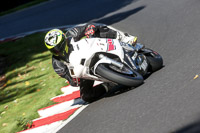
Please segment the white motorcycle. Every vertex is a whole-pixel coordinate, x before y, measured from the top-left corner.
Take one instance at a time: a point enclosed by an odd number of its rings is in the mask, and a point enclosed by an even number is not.
[[[81,78],[84,79],[100,81],[105,82],[112,82],[123,85],[127,86],[136,87],[142,84],[144,80],[143,76],[144,76],[150,72],[156,71],[162,67],[163,63],[162,57],[156,52],[152,50],[145,48],[142,44],[137,43],[134,47],[126,43],[121,42],[116,39],[94,38],[86,38],[76,42],[72,38],[71,42],[73,49],[69,57],[69,62],[68,67],[72,78],[77,80]]]

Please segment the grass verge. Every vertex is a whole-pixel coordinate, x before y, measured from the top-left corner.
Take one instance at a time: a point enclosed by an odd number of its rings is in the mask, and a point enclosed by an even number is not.
[[[38,109],[54,104],[50,99],[55,96],[61,94],[60,88],[66,85],[65,80],[59,77],[54,71],[52,67],[51,59],[51,55],[44,45],[43,40],[45,33],[37,33],[15,41],[16,42],[7,42],[0,45],[0,53],[7,56],[7,70],[5,76],[7,80],[3,87],[0,88],[0,133],[14,133],[21,130],[25,129],[27,122],[39,117],[37,113]]]

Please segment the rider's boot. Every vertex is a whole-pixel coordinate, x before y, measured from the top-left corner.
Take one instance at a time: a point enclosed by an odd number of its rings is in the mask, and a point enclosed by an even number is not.
[[[137,42],[137,37],[135,36],[130,35],[127,33],[119,32],[118,30],[117,35],[117,39],[118,39],[123,42],[127,43],[133,46],[135,46],[135,45]]]
[[[117,31],[117,39],[118,39],[123,42],[127,43],[133,46],[136,51],[138,51],[143,48],[144,48],[144,45],[143,45],[139,43],[137,43],[137,37],[135,36],[129,35],[128,33],[124,33],[119,31]]]

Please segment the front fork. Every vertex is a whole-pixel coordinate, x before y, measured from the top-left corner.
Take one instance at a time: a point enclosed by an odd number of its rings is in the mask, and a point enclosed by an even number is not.
[[[130,53],[125,53],[125,56],[129,63],[132,67],[133,69],[137,71],[139,68],[137,65],[135,60],[137,56],[137,52],[135,50],[133,54],[132,52]]]
[[[140,44],[141,43],[137,43],[133,46],[131,47],[135,50],[131,51],[129,51],[125,50],[126,63],[128,61],[129,63],[128,64],[135,70],[141,74],[144,75],[147,73],[148,65],[147,60],[145,56],[145,55],[137,53],[143,48],[144,48],[144,45]]]

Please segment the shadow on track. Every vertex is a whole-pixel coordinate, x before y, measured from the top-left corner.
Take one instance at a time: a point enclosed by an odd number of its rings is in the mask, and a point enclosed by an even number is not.
[[[62,11],[62,15],[66,16],[68,17],[63,18],[63,21],[61,22],[57,22],[59,26],[62,22],[62,25],[71,24],[77,24],[91,22],[92,20],[101,18],[109,14],[119,10],[131,4],[132,3],[139,1],[140,0],[125,0],[121,1],[111,0],[104,0],[98,1],[100,0],[95,0],[91,2],[90,0],[82,1],[71,1],[67,0],[69,1],[62,1],[62,3],[60,2],[62,5],[58,5],[62,8],[56,10],[58,11]],[[134,9],[127,12],[120,13],[107,18],[103,19],[97,22],[106,22],[106,24],[112,24],[120,21],[128,16],[137,12],[142,8],[144,7],[141,7]],[[56,18],[58,17],[60,18],[61,17],[58,13],[58,16],[55,16]],[[66,7],[68,8],[63,8]],[[66,19],[69,18],[71,19]]]
[[[108,25],[112,25],[112,24],[116,23],[125,19],[131,15],[132,15],[144,9],[146,6],[142,6],[138,7],[134,9],[124,12],[113,15],[109,17],[104,18],[96,21],[95,22],[99,23],[103,23]]]
[[[174,133],[200,133],[200,119],[199,121],[192,123],[182,128],[177,130],[178,131],[171,132]]]

